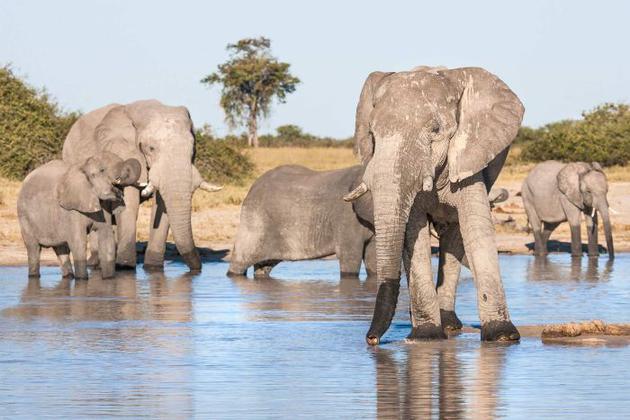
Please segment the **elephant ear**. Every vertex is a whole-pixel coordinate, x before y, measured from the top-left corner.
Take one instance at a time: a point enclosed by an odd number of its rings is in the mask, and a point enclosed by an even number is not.
[[[57,188],[57,199],[60,206],[67,210],[75,210],[84,213],[93,213],[101,210],[100,202],[87,177],[79,165],[73,165],[63,176],[60,183]]]
[[[592,162],[591,161],[591,165],[594,170],[601,172],[603,172],[603,168],[601,164],[598,162],[594,162],[596,161]]]
[[[580,209],[584,209],[584,204],[581,192],[580,191],[580,180],[582,176],[589,172],[591,168],[589,164],[580,162],[575,163],[569,163],[558,173],[557,177],[558,189],[566,196],[569,201]]]
[[[377,71],[370,74],[364,83],[360,96],[356,112],[354,142],[354,151],[364,166],[370,160],[374,152],[374,144],[372,135],[370,131],[370,120],[372,110],[374,109],[375,97],[378,87],[385,77],[393,73],[391,72],[383,72]]]
[[[515,137],[522,120],[524,108],[517,96],[509,89],[507,85],[494,75],[481,68],[461,68],[439,72],[445,77],[455,84],[461,94],[458,113],[458,128],[449,142],[448,155],[448,166],[450,182],[457,182],[465,179],[483,170],[491,161],[511,144]]]

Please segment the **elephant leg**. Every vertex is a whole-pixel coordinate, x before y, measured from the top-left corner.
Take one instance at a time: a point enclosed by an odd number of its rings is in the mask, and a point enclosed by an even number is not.
[[[447,330],[458,330],[462,328],[462,324],[455,312],[456,291],[460,275],[461,267],[461,262],[465,254],[463,246],[463,242],[458,224],[449,224],[447,228],[440,234],[439,243],[439,260],[437,282],[437,292],[440,309],[441,320],[443,328]]]
[[[336,253],[338,257],[340,268],[340,276],[345,278],[358,277],[364,252],[364,243],[358,238],[353,238],[352,243],[348,240],[337,246]]]
[[[95,230],[89,233],[88,239],[89,243],[90,255],[88,259],[88,267],[95,267],[99,266],[99,254],[98,256],[99,244],[98,234]]]
[[[28,265],[28,277],[40,277],[40,260],[41,248],[40,244],[35,241],[28,241],[26,244],[27,251]]]
[[[582,257],[581,231],[579,223],[577,225],[573,224],[570,225],[571,237],[571,253],[572,257]]]
[[[254,278],[265,278],[269,277],[272,270],[277,264],[281,262],[281,260],[268,260],[254,264]]]
[[[410,216],[406,234],[403,255],[403,261],[407,275],[410,300],[410,310],[412,329],[408,339],[436,339],[447,338],[441,324],[440,313],[436,290],[433,283],[431,261],[430,230],[426,214],[422,213],[414,207]]]
[[[163,199],[158,191],[155,198],[155,202],[152,208],[150,231],[150,235],[147,248],[144,257],[144,268],[154,270],[162,270],[163,268],[166,245],[167,238],[170,226],[166,209]]]
[[[495,237],[495,231],[489,206],[486,188],[478,176],[463,182],[458,193],[458,215],[465,252],[471,267],[477,291],[478,310],[481,322],[481,339],[487,341],[514,341],[520,339],[520,335],[510,319],[500,273],[497,247]]]
[[[101,275],[103,279],[114,277],[115,267],[116,243],[111,221],[111,215],[106,214],[106,223],[99,223],[96,227],[96,231],[98,239],[98,253],[100,264]]]
[[[543,229],[541,235],[541,240],[543,249],[546,251],[548,250],[548,241],[552,233],[557,227],[560,223],[553,223],[543,222]]]
[[[73,277],[73,272],[72,265],[70,259],[70,250],[67,244],[53,247],[55,253],[58,259],[62,272],[62,277],[66,278]]]
[[[367,241],[364,249],[363,260],[366,272],[368,277],[372,277],[376,276],[377,271],[376,270],[376,240],[374,237]]]
[[[87,260],[87,234],[80,232],[76,232],[72,235],[72,239],[68,243],[73,258],[75,279],[88,279]]]
[[[117,241],[116,264],[119,268],[126,269],[135,269],[136,263],[136,226],[140,197],[139,191],[134,187],[125,187],[124,194],[125,207],[123,211],[116,216],[117,234]]]
[[[524,199],[523,201],[528,220],[533,232],[535,242],[534,245],[534,251],[535,255],[540,256],[547,255],[548,251],[546,241],[543,241],[542,232],[542,223],[537,214],[533,206],[529,201]]]
[[[598,222],[597,213],[595,213],[592,218],[589,214],[585,216],[586,222],[588,241],[588,257],[599,257],[598,238]]]

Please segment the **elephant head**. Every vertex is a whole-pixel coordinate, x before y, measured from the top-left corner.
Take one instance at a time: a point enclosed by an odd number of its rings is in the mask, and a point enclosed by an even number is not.
[[[567,200],[584,212],[594,217],[597,211],[601,214],[603,220],[608,252],[610,258],[614,257],[614,247],[612,235],[612,231],[609,214],[609,205],[607,199],[608,186],[607,179],[600,164],[596,162],[589,163],[583,162],[568,163],[557,175],[558,190],[567,198]]]
[[[96,212],[101,210],[100,200],[109,201],[121,200],[121,191],[116,187],[122,187],[134,185],[140,176],[141,165],[135,158],[124,160],[110,152],[101,152],[87,159],[81,164],[72,165],[64,175],[61,182],[58,186],[57,193],[59,204],[67,210],[75,210],[86,213]]]
[[[355,135],[355,150],[366,168],[362,183],[343,198],[349,201],[356,200],[368,191],[372,194],[377,255],[377,276],[381,285],[390,284],[392,291],[380,286],[375,311],[389,311],[386,329],[391,321],[397,298],[404,239],[411,207],[420,192],[448,188],[455,190],[465,185],[467,178],[483,170],[512,143],[520,124],[524,109],[516,95],[497,77],[480,68],[443,69],[439,68],[420,68],[414,71],[395,73],[375,72],[369,75],[364,85],[357,108]]]

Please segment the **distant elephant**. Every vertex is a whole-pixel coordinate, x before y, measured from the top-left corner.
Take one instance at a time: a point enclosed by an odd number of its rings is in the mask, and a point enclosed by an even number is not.
[[[355,138],[356,150],[365,167],[363,182],[344,198],[351,201],[371,191],[374,211],[378,289],[372,322],[366,337],[368,344],[376,345],[392,323],[399,291],[401,259],[404,263],[409,284],[412,328],[410,339],[445,338],[438,299],[442,289],[454,290],[458,279],[460,262],[467,255],[476,285],[482,340],[520,340],[520,335],[510,320],[501,279],[495,236],[487,193],[502,168],[510,146],[520,126],[524,108],[518,98],[499,78],[480,68],[439,69],[419,68],[413,71],[394,73],[374,72],[366,79],[357,108]],[[442,284],[436,293],[431,271],[429,221],[446,227],[440,236],[440,247],[444,257]]]
[[[547,255],[547,242],[554,229],[562,222],[568,221],[571,229],[571,253],[575,258],[582,255],[580,224],[580,217],[583,213],[586,220],[588,236],[588,255],[594,257],[599,256],[597,232],[597,212],[601,214],[603,221],[609,258],[614,258],[614,246],[607,199],[608,185],[606,176],[598,163],[575,162],[567,164],[555,161],[547,161],[534,166],[522,184],[522,198],[529,222],[534,232],[536,255]]]
[[[278,167],[264,174],[252,185],[242,205],[240,223],[232,255],[228,274],[245,275],[248,267],[254,265],[254,277],[267,277],[275,265],[282,261],[294,261],[319,258],[336,254],[339,260],[341,276],[357,276],[363,260],[368,274],[376,273],[373,237],[370,223],[371,215],[371,204],[367,198],[359,202],[370,205],[366,216],[367,220],[358,218],[351,205],[341,200],[361,179],[364,169],[360,165],[332,171],[314,171],[298,165],[288,165]]]
[[[99,240],[98,248],[102,276],[106,278],[113,276],[115,265],[115,241],[112,224],[112,212],[123,209],[122,192],[117,187],[127,187],[135,184],[140,176],[141,166],[138,160],[131,158],[124,161],[113,153],[101,152],[86,159],[81,163],[72,165],[60,160],[54,160],[34,170],[25,178],[18,197],[17,210],[23,239],[27,249],[29,269],[29,276],[39,276],[39,267],[41,247],[53,247],[58,257],[63,276],[73,275],[77,278],[87,278],[87,236],[89,231],[97,231]],[[69,257],[71,251],[74,263],[74,274]]]
[[[192,122],[188,110],[184,107],[167,106],[156,100],[143,100],[124,105],[112,104],[85,114],[75,122],[65,140],[63,148],[63,160],[72,164],[82,161],[100,151],[111,151],[124,158],[134,158],[140,161],[142,167],[141,182],[147,184],[142,196],[147,197],[157,190],[155,203],[152,210],[150,237],[144,260],[145,267],[163,267],[166,240],[170,225],[177,249],[191,270],[199,270],[201,266],[200,258],[194,243],[191,222],[191,205],[192,195],[196,186],[211,191],[221,189],[204,181],[193,164],[195,141]],[[136,222],[141,196],[139,188],[131,186],[124,190],[126,209],[114,219],[117,226],[117,266],[136,268]]]

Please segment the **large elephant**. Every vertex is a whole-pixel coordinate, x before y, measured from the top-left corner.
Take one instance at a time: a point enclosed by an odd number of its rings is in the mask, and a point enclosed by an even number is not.
[[[354,207],[363,204],[369,206],[362,219],[358,217],[350,204],[343,202],[340,198],[360,182],[364,168],[360,165],[332,171],[314,171],[298,165],[284,165],[266,172],[252,185],[242,205],[240,222],[228,274],[244,276],[249,266],[254,266],[254,277],[267,277],[275,265],[284,260],[294,261],[318,258],[336,254],[338,258],[342,277],[357,276],[363,260],[369,275],[376,273],[372,225],[371,204],[368,197],[363,197]]]
[[[141,162],[142,170],[140,181],[148,184],[142,194],[143,198],[156,191],[156,198],[152,213],[150,237],[144,260],[144,266],[161,268],[163,264],[166,239],[170,226],[178,251],[192,271],[201,269],[200,258],[194,243],[191,222],[191,202],[194,189],[199,186],[210,191],[219,189],[202,180],[200,174],[193,164],[195,141],[192,122],[188,110],[184,107],[167,106],[156,100],[143,100],[124,105],[112,104],[83,115],[72,127],[63,145],[63,160],[74,164],[100,151],[111,151],[124,158],[135,158]],[[131,186],[124,189],[126,209],[116,217],[117,233],[117,245],[116,264],[121,267],[136,268],[136,222],[141,196],[139,188]]]
[[[112,224],[112,214],[123,208],[122,193],[118,188],[135,184],[140,174],[141,166],[137,160],[132,158],[125,161],[111,152],[97,153],[78,164],[72,165],[60,160],[54,160],[34,170],[25,178],[18,197],[17,208],[21,231],[27,250],[29,270],[29,276],[39,276],[39,267],[41,246],[52,247],[57,254],[63,277],[87,278],[87,236],[90,231],[98,232],[101,274],[104,278],[111,277],[114,272],[115,241]],[[74,264],[74,273],[69,259],[71,252]]]
[[[366,338],[369,344],[376,345],[391,324],[399,294],[401,260],[403,260],[409,284],[412,328],[411,339],[446,338],[441,321],[440,306],[431,273],[429,225],[431,221],[444,228],[440,236],[441,251],[444,255],[442,282],[451,286],[441,288],[454,290],[459,273],[459,262],[467,255],[476,285],[482,340],[519,340],[520,336],[510,319],[499,270],[498,255],[487,192],[498,176],[521,122],[524,108],[516,95],[497,77],[480,68],[439,69],[419,68],[413,71],[394,73],[375,72],[369,75],[364,85],[357,109],[355,139],[357,152],[366,168],[362,183],[344,198],[353,201],[369,190],[373,199],[376,243],[378,289],[372,322]]]
[[[598,163],[575,162],[567,164],[555,161],[547,161],[534,166],[522,184],[522,199],[535,239],[535,255],[547,255],[547,242],[552,232],[560,223],[568,221],[571,229],[571,256],[578,257],[582,255],[580,224],[580,217],[583,213],[586,220],[588,238],[588,256],[593,257],[599,256],[598,243],[598,224],[597,213],[601,214],[603,221],[609,258],[614,258],[614,246],[607,199],[608,185],[606,176]]]

